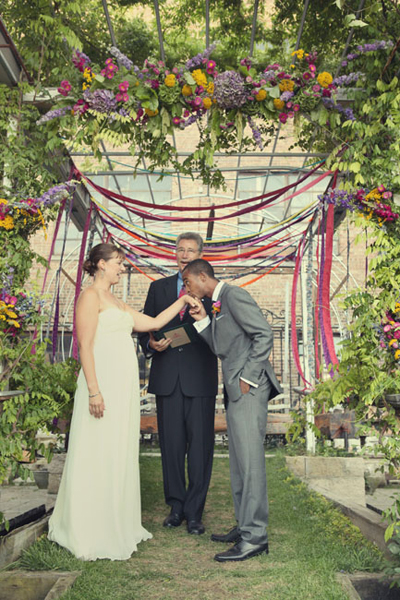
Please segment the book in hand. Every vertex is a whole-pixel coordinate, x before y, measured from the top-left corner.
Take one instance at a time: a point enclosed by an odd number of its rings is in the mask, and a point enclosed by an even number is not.
[[[164,330],[152,332],[156,341],[166,338],[167,339],[171,339],[171,344],[169,345],[173,348],[187,344],[191,342],[194,338],[194,333],[191,324],[187,323],[171,328]]]

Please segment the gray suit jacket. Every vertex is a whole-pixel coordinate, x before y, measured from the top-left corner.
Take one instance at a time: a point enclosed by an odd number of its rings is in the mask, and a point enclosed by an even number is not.
[[[241,397],[240,382],[240,377],[255,384],[260,384],[264,376],[268,376],[272,386],[270,399],[283,392],[268,358],[273,345],[273,331],[263,315],[260,308],[247,291],[241,288],[224,284],[221,289],[219,299],[221,303],[220,312],[211,317],[211,324],[200,333],[216,355],[221,359],[225,387],[230,401],[236,401]]]

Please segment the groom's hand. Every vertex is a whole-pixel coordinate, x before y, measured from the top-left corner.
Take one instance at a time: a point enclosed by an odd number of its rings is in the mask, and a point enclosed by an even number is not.
[[[197,306],[192,308],[189,310],[189,314],[197,321],[201,320],[207,316],[203,303],[199,300]]]

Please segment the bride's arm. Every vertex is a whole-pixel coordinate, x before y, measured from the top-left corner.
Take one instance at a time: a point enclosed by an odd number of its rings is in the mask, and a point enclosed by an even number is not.
[[[78,344],[79,348],[80,360],[87,384],[89,395],[89,410],[92,415],[98,418],[102,418],[105,407],[103,399],[100,391],[95,369],[93,348],[95,335],[97,327],[100,303],[98,295],[95,290],[88,288],[80,296],[77,303],[76,312],[76,324]]]
[[[138,332],[142,332],[157,331],[166,325],[184,308],[186,304],[189,304],[191,308],[195,308],[200,305],[200,301],[186,294],[179,298],[171,305],[154,318],[139,312],[127,306],[127,308],[134,318],[134,330]]]

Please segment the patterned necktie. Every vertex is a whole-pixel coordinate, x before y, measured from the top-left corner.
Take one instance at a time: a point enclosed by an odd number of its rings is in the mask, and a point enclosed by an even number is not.
[[[186,310],[186,305],[184,305],[184,306],[179,313],[180,320],[182,321],[183,318]],[[182,297],[185,293],[186,295],[186,290],[184,285],[183,284],[180,290],[178,298]]]

